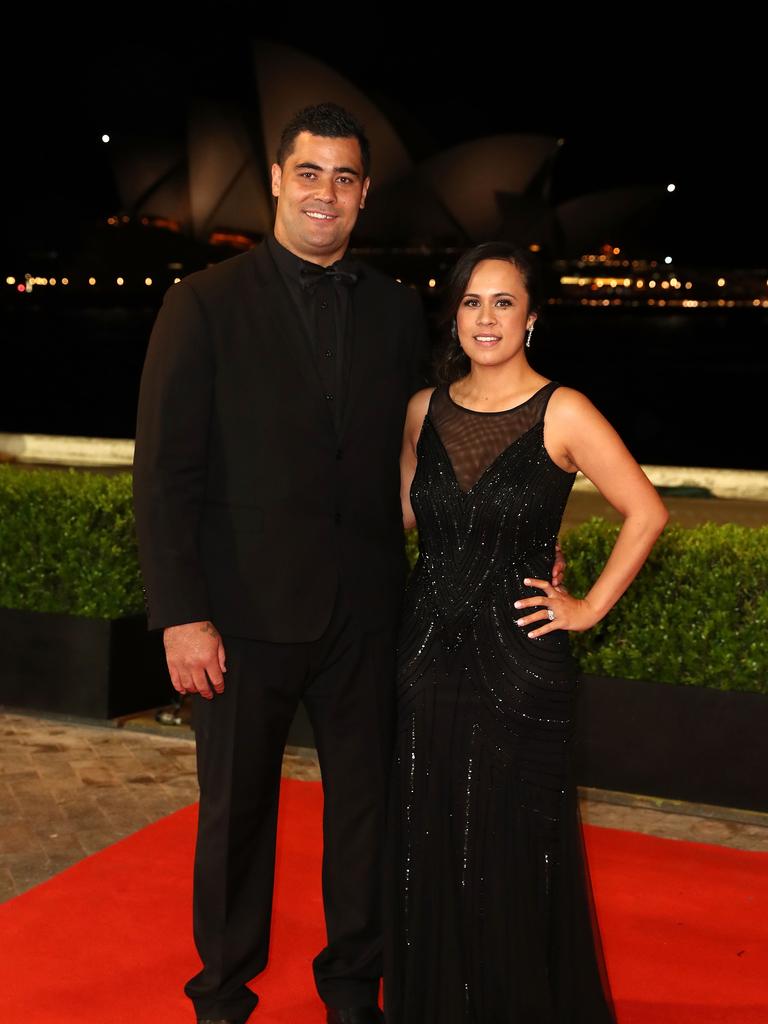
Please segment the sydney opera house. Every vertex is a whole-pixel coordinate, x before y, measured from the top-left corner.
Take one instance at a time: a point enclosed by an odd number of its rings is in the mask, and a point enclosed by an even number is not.
[[[256,41],[252,47],[256,105],[197,100],[189,105],[186,137],[160,144],[127,138],[116,153],[114,167],[122,208],[112,221],[119,225],[123,216],[176,230],[201,242],[229,244],[238,247],[262,236],[270,228],[273,210],[268,176],[283,125],[299,108],[322,99],[342,103],[362,121],[372,142],[372,191],[355,236],[357,246],[386,250],[397,248],[439,250],[494,237],[512,237],[562,256],[577,256],[616,239],[618,232],[663,199],[664,185],[646,186],[585,195],[554,206],[549,200],[552,175],[563,139],[541,135],[506,134],[475,139],[415,161],[391,120],[353,84],[319,60],[279,43]]]
[[[117,206],[85,236],[75,252],[60,255],[55,265],[3,267],[5,281],[21,293],[53,284],[64,285],[69,293],[90,292],[92,301],[120,289],[126,299],[146,292],[147,286],[164,289],[178,277],[254,245],[270,230],[273,216],[270,175],[282,127],[301,107],[323,100],[339,102],[353,112],[366,128],[372,147],[372,186],[352,239],[352,249],[399,279],[429,292],[459,251],[478,241],[510,238],[541,253],[552,272],[552,302],[598,305],[689,306],[768,305],[762,271],[716,272],[678,266],[670,255],[659,251],[651,225],[659,222],[674,186],[659,182],[576,194],[553,184],[561,178],[564,139],[541,134],[501,134],[477,138],[414,158],[392,119],[358,87],[322,61],[281,43],[258,39],[250,42],[252,85],[239,101],[204,98],[189,88],[182,131],[159,137],[123,136],[110,143]]]

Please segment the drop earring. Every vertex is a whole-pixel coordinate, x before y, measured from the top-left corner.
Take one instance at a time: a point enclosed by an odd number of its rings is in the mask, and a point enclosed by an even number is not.
[[[525,343],[526,347],[530,347],[530,339],[533,333],[534,325],[531,325],[527,331],[527,338]]]
[[[458,343],[458,336],[456,319],[454,317],[451,322],[450,329],[451,336],[454,341]]]

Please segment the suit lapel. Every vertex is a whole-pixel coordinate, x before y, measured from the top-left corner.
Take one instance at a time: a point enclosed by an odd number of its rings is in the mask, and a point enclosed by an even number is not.
[[[343,439],[349,429],[355,406],[365,392],[365,385],[376,371],[377,364],[381,362],[386,340],[380,336],[381,328],[381,319],[376,301],[375,287],[368,277],[362,276],[360,281],[352,288],[352,297],[349,307],[349,323],[346,337],[350,348],[349,356],[350,362],[346,399],[343,412],[340,436]]]
[[[266,313],[266,317],[274,331],[274,336],[281,344],[286,343],[292,363],[312,398],[317,411],[330,428],[334,426],[327,402],[323,399],[321,384],[310,349],[310,340],[307,336],[304,324],[281,275],[270,254],[267,244],[263,243],[252,250],[256,284],[255,300],[261,313]]]

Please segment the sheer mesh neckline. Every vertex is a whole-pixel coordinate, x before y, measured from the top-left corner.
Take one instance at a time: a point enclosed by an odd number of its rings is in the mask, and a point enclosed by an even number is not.
[[[483,412],[466,408],[460,405],[450,396],[449,385],[442,385],[434,390],[429,403],[427,415],[451,464],[457,485],[463,493],[468,494],[500,458],[538,424],[542,423],[549,396],[560,385],[555,381],[549,381],[524,402],[510,409],[493,412]]]
[[[446,385],[445,392],[450,402],[455,406],[465,412],[481,415],[495,416],[513,412],[525,406],[540,394],[546,387],[555,382],[550,380],[530,396],[523,402],[513,407],[503,410],[490,411],[476,410],[466,407],[455,401],[450,393],[450,385]]]

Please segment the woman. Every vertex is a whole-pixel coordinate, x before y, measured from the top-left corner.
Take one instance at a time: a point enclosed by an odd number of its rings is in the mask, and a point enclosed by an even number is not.
[[[569,650],[569,630],[587,630],[605,616],[634,579],[669,517],[665,505],[618,435],[584,394],[537,374],[526,357],[538,310],[538,287],[530,254],[509,244],[488,242],[463,254],[446,288],[451,342],[440,368],[442,384],[416,393],[409,405],[401,460],[404,523],[419,528],[420,556],[408,585],[398,653],[398,733],[392,794],[387,904],[390,916],[385,971],[387,1024],[602,1024],[615,1020],[592,899],[570,757],[578,669]],[[625,520],[599,579],[582,599],[548,582],[563,511],[578,470],[588,477]]]

